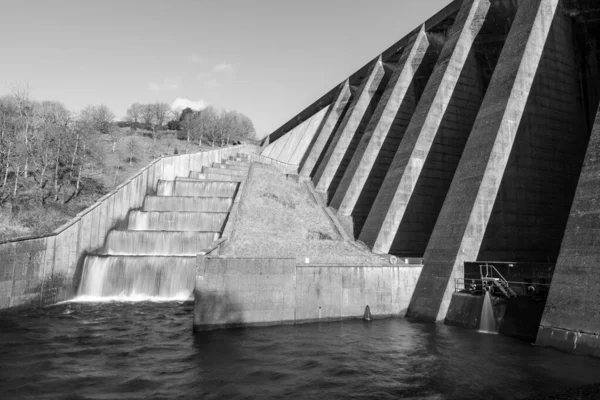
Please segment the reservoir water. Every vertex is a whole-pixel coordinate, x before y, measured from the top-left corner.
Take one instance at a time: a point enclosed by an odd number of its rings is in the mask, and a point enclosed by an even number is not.
[[[564,354],[498,335],[488,335],[443,325],[415,323],[404,319],[376,320],[370,323],[358,321],[192,333],[193,302],[107,302],[103,303],[66,303],[43,309],[0,314],[0,399],[278,399],[283,398],[322,399],[517,399],[600,381],[600,360]]]

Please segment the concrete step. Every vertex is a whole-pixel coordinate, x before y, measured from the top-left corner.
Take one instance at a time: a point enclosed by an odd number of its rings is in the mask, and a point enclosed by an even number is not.
[[[245,165],[237,164],[234,165],[228,164],[213,163],[212,168],[216,168],[224,170],[235,170],[248,171],[250,166],[249,164]]]
[[[105,254],[114,255],[195,255],[210,247],[212,243],[220,238],[220,232],[180,232],[158,231],[111,231],[106,238],[104,249]]]
[[[157,196],[180,196],[219,197],[234,197],[240,183],[235,182],[213,181],[204,180],[206,181],[167,181],[159,180],[157,187]]]
[[[219,168],[207,167],[203,167],[202,169],[202,173],[204,173],[211,174],[209,173],[221,174],[234,175],[241,176],[245,177],[247,175],[247,171],[245,170],[227,169]]]
[[[97,256],[86,256],[81,285],[81,290],[83,294],[96,297],[109,297],[114,296],[122,297],[146,295],[160,297],[171,297],[177,293],[189,293],[193,292],[196,268],[196,255],[184,256],[134,256],[101,255]]]
[[[197,181],[201,180],[220,181],[241,182],[246,176],[233,175],[220,173],[205,173],[197,171],[190,171],[189,177],[177,177],[175,181],[188,181],[192,180]]]
[[[195,197],[173,196],[146,196],[143,207],[143,211],[175,211],[204,212],[229,212],[230,209],[233,203],[233,197]]]
[[[150,212],[140,211],[131,211],[128,216],[128,230],[133,231],[205,231],[222,232],[228,217],[229,213],[225,212],[188,212],[154,211]]]

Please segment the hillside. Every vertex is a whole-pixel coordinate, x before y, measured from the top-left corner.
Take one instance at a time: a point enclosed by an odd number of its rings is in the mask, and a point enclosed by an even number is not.
[[[32,195],[30,199],[26,196],[17,204],[5,204],[0,207],[0,242],[20,237],[44,235],[49,233],[68,221],[80,212],[135,174],[156,158],[167,155],[191,153],[212,148],[206,145],[189,144],[184,140],[178,140],[175,131],[163,131],[155,142],[151,136],[151,132],[143,131],[131,131],[127,128],[121,128],[115,135],[98,134],[93,137],[94,146],[82,177],[81,190],[78,195],[69,196],[69,192],[58,201],[48,201],[42,206]],[[116,139],[113,152],[113,138]],[[32,179],[31,186],[36,183]]]

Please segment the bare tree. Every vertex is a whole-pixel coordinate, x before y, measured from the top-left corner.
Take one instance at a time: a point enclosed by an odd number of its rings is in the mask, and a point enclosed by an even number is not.
[[[154,126],[155,116],[155,112],[154,108],[152,104],[145,104],[147,105],[142,105],[141,114],[141,120],[144,126],[152,128]]]
[[[170,106],[166,103],[162,103],[158,102],[153,105],[154,107],[155,118],[156,124],[160,130],[162,128],[166,121],[169,113],[170,111]]]
[[[114,114],[107,106],[103,105],[97,106],[88,106],[81,112],[80,119],[84,120],[89,128],[101,133],[108,134],[110,130],[110,127],[115,118]]]
[[[133,103],[127,110],[126,120],[134,124],[133,127],[135,129],[139,123],[141,119],[143,111],[143,106],[139,103]]]
[[[132,165],[134,157],[134,153],[136,153],[138,149],[138,146],[136,138],[134,136],[130,136],[126,143],[126,147],[129,157],[128,155],[129,161],[129,165]]]

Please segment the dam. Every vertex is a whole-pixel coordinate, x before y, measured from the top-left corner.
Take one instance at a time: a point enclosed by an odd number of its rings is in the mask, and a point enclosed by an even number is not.
[[[271,391],[266,398],[323,390],[335,397],[358,391],[367,398],[370,394],[347,382],[354,379],[364,387],[362,363],[369,366],[365,377],[379,377],[396,368],[401,371],[396,380],[375,384],[382,396],[423,396],[415,398],[515,398],[537,394],[537,389],[516,374],[556,390],[595,382],[600,345],[598,250],[600,167],[600,6],[588,0],[455,0],[337,85],[268,136],[257,146],[248,144],[158,159],[51,235],[0,242],[0,322],[10,328],[0,335],[15,346],[0,348],[18,376],[18,349],[28,345],[25,332],[41,330],[28,362],[50,361],[42,346],[56,340],[62,345],[72,323],[80,329],[73,336],[82,355],[81,370],[92,371],[88,362],[107,361],[96,353],[120,330],[153,344],[147,356],[124,336],[116,337],[116,359],[125,353],[152,366],[166,358],[174,369],[196,371],[206,386],[187,385],[183,371],[176,377],[187,395],[243,396],[248,381],[262,382],[250,392],[258,396],[279,380],[293,388],[290,392]],[[165,399],[179,393],[162,379],[157,365],[150,380],[120,380],[112,374],[92,377],[107,391],[130,391],[152,396],[153,379]],[[214,343],[243,370],[232,387],[220,384],[236,374],[214,350]],[[323,376],[295,380],[299,370]],[[564,363],[575,373],[567,377],[555,367]],[[57,350],[63,361],[70,359],[67,344]],[[534,372],[520,368],[531,360],[539,367]],[[74,387],[91,378],[83,374],[73,379]],[[123,326],[116,317],[135,321],[138,326]],[[52,381],[51,373],[39,371],[43,383]],[[554,350],[593,357],[573,358]],[[442,373],[444,387],[431,384]],[[470,385],[463,382],[466,371],[474,379]],[[11,372],[0,372],[0,378],[11,380]],[[371,322],[360,321],[368,308]],[[505,359],[515,348],[521,355]],[[13,395],[22,394],[16,386],[10,386]],[[42,389],[29,383],[31,394]],[[269,326],[265,329],[225,329]],[[131,365],[131,374],[143,374]],[[341,365],[327,364],[332,357]],[[287,365],[290,357],[301,361]]]

